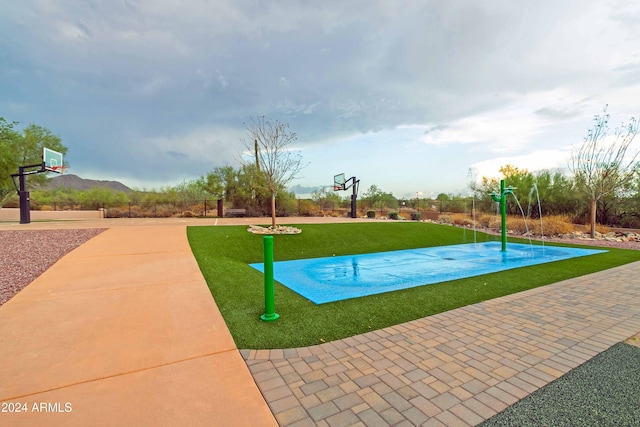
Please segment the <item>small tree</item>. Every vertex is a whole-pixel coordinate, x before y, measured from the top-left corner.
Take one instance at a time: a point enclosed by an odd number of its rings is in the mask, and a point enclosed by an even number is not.
[[[249,135],[243,140],[246,150],[252,154],[251,158],[255,160],[255,165],[257,172],[257,187],[265,189],[271,197],[271,205],[272,227],[276,227],[276,196],[279,190],[285,188],[286,184],[293,180],[303,167],[302,158],[299,152],[291,150],[291,146],[297,139],[297,133],[289,131],[289,125],[275,121],[268,120],[265,116],[260,116],[251,119],[250,123],[245,125]],[[249,165],[246,161],[242,159],[243,165]]]
[[[329,192],[326,188],[322,187],[322,188],[312,191],[311,196],[312,200],[322,209],[326,209],[333,208],[340,205],[342,201],[341,197],[333,191]]]
[[[384,192],[376,185],[371,185],[368,190],[364,194],[364,198],[368,203],[370,207],[375,209],[377,203],[383,201]]]
[[[574,175],[578,190],[590,199],[590,231],[591,237],[595,237],[597,203],[605,196],[613,194],[629,184],[634,176],[637,153],[628,157],[626,152],[638,131],[638,124],[633,116],[628,125],[623,124],[615,130],[614,135],[608,138],[608,129],[609,115],[605,105],[602,115],[594,116],[594,127],[589,129],[582,145],[571,153],[569,168]]]
[[[28,165],[37,164],[42,161],[43,146],[65,154],[68,148],[62,144],[61,139],[46,128],[33,124],[28,125],[21,133],[13,129],[18,122],[8,122],[0,116],[0,207],[16,192],[11,175],[17,173],[19,167]],[[28,185],[32,187],[36,184],[43,184],[48,179],[46,174],[34,174],[29,177]]]
[[[15,192],[15,188],[12,181],[11,174],[16,173],[20,162],[18,158],[18,146],[20,145],[21,135],[13,129],[17,122],[8,122],[2,117],[0,117],[0,208]]]

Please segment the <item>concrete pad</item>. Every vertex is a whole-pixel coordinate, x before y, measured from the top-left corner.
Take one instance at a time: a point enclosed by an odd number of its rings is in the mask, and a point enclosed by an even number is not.
[[[102,233],[96,238],[76,249],[79,257],[97,256],[108,254],[128,255],[146,253],[162,253],[191,252],[186,236],[186,227],[180,226],[148,226],[144,227],[124,227],[112,228]]]
[[[214,303],[192,292],[190,288],[201,286],[201,282],[192,282],[80,293],[36,301],[32,299],[12,301],[5,306],[0,314],[0,342],[3,348],[0,353],[9,360],[21,360],[13,369],[0,369],[0,399],[44,391],[76,383],[135,371],[191,358],[235,349],[235,345],[222,319],[216,324],[211,320],[218,310]],[[25,331],[24,324],[30,325]]]
[[[0,309],[0,358],[4,363],[0,363],[0,402],[27,402],[28,414],[0,414],[0,426],[11,416],[10,425],[100,425],[118,425],[130,423],[146,425],[211,425],[212,420],[222,420],[224,425],[277,425],[238,351],[190,250],[184,226],[111,228],[64,257]],[[33,412],[38,406],[43,401],[45,412]]]
[[[144,426],[277,426],[276,421],[266,405],[255,406],[255,399],[262,399],[243,361],[238,352],[226,352],[220,354],[198,358],[151,369],[80,384],[11,401],[27,405],[28,413],[0,413],[0,424],[15,426],[110,426],[121,425]],[[41,403],[50,403],[57,412],[34,412],[33,408],[39,409]]]
[[[185,253],[161,253],[157,254],[144,254],[83,257],[73,256],[73,262],[82,262],[83,267],[79,269],[62,260],[55,264],[49,269],[46,280],[36,280],[22,291],[24,299],[44,297],[64,296],[75,293],[80,292],[137,287],[167,283],[174,283],[202,281],[202,276],[192,255]],[[207,293],[211,296],[205,283],[203,295]]]

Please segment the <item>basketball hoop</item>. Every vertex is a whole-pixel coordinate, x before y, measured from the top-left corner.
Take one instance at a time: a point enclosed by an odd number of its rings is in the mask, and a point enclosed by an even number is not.
[[[60,165],[56,166],[50,166],[47,168],[51,170],[50,171],[61,174],[64,174],[65,170],[69,167],[68,166]]]
[[[345,182],[346,182],[345,178],[344,173],[334,175],[334,180],[333,189],[334,191],[338,191],[345,190]]]
[[[64,164],[63,158],[63,154],[54,150],[44,147],[42,157],[42,172],[47,171],[53,172],[57,173],[62,174],[67,167]]]

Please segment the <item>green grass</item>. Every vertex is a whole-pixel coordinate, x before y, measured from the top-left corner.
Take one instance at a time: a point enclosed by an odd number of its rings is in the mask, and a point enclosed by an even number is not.
[[[319,305],[315,304],[276,282],[275,287],[275,309],[281,318],[274,322],[262,322],[259,317],[264,313],[264,281],[263,274],[248,266],[249,263],[263,262],[262,236],[248,233],[245,226],[198,227],[188,227],[188,237],[192,250],[215,300],[239,348],[286,348],[306,346],[330,341],[405,322],[456,308],[640,260],[640,251],[607,248],[609,252],[442,283]],[[449,226],[416,222],[373,222],[371,223],[295,225],[304,231],[299,235],[274,235],[275,261],[395,250],[473,242],[473,231]],[[499,240],[499,236],[477,233],[477,241]],[[521,239],[508,239],[514,242],[529,242]]]

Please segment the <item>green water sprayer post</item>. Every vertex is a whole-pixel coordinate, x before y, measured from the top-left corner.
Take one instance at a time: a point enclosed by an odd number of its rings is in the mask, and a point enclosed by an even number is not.
[[[274,260],[273,247],[274,245],[273,236],[263,236],[264,254],[264,280],[265,302],[265,313],[259,317],[264,321],[276,321],[280,316],[275,312],[274,293],[274,283],[273,264]]]
[[[501,219],[501,240],[502,244],[501,249],[502,252],[506,252],[507,237],[506,220],[506,196],[511,193],[513,193],[513,187],[505,187],[505,181],[504,179],[500,181],[500,191],[499,196],[492,192],[491,196],[494,201],[500,203]]]

